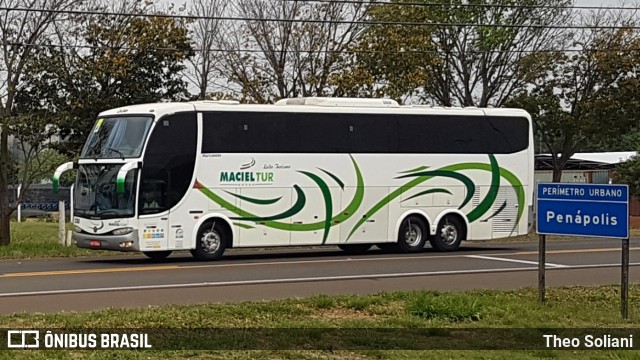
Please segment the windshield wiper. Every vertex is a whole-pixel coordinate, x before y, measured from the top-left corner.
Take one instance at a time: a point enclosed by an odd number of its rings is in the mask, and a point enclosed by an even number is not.
[[[106,148],[111,151],[113,151],[119,154],[122,158],[122,160],[125,160],[124,154],[119,151],[116,149],[110,147]]]

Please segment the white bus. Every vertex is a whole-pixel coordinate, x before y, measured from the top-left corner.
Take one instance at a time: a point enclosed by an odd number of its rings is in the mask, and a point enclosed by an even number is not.
[[[154,259],[164,258],[173,251],[190,250],[195,258],[206,260],[219,259],[226,248],[319,245],[335,245],[348,252],[364,252],[374,245],[389,251],[418,252],[428,243],[439,252],[457,250],[463,240],[483,240],[527,234],[532,203],[534,154],[531,118],[524,110],[515,109],[445,108],[418,106],[400,106],[393,100],[381,99],[325,98],[282,99],[274,105],[245,105],[229,101],[208,101],[135,105],[101,112],[77,162],[60,165],[54,176],[54,188],[62,172],[77,168],[73,206],[74,238],[79,248],[122,251],[140,251]]]

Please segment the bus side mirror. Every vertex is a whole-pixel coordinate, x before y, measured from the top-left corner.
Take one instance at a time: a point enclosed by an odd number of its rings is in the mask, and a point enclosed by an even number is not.
[[[68,162],[66,163],[61,165],[55,170],[54,175],[52,180],[53,184],[53,193],[57,193],[59,188],[59,184],[60,176],[65,172],[72,169],[77,169],[77,165],[73,162]]]
[[[117,174],[117,193],[124,193],[125,189],[125,181],[127,173],[131,170],[141,168],[142,164],[141,162],[137,161],[133,161],[125,164],[121,167]]]

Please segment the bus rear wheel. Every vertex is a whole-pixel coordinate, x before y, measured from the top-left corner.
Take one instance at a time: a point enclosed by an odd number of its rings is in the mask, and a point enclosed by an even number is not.
[[[424,221],[420,217],[410,216],[405,218],[401,224],[398,235],[398,240],[395,246],[398,251],[404,253],[411,253],[418,252],[423,250],[428,236],[427,227]]]
[[[148,252],[143,252],[143,254],[152,260],[157,261],[162,260],[168,257],[172,252],[173,251],[150,251]]]
[[[195,249],[191,251],[192,256],[198,260],[216,260],[221,258],[227,246],[229,239],[226,229],[218,222],[214,221],[203,223],[198,231],[196,241],[196,245]]]
[[[349,254],[360,254],[364,253],[372,247],[372,245],[370,244],[341,244],[337,246],[342,250]]]
[[[454,251],[458,249],[461,243],[466,237],[466,229],[464,223],[456,216],[447,215],[439,223],[435,236],[430,239],[430,243],[433,248],[438,251]]]

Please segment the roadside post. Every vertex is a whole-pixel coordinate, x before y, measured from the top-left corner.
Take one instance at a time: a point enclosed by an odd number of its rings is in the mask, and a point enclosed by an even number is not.
[[[63,245],[66,245],[65,217],[66,217],[65,212],[65,201],[61,200],[60,202],[59,200],[59,220],[58,218],[59,226],[59,243]]]
[[[69,198],[70,208],[69,212],[70,216],[70,224],[75,224],[74,219],[74,214],[73,210],[74,206],[74,199],[73,201],[74,193],[74,185],[73,183],[70,187],[70,200]],[[71,246],[73,241],[72,238],[72,231],[71,229],[67,231],[65,243],[66,246]],[[65,221],[66,223],[66,219],[65,217]]]
[[[22,219],[21,214],[22,206],[21,202],[18,202],[17,209],[17,222],[21,222]],[[22,184],[19,184],[17,188],[16,199],[17,202],[20,197],[22,186]]]
[[[74,223],[74,214],[73,210],[74,206],[74,188],[75,184],[72,184],[70,187],[70,197],[69,201],[70,205],[70,222],[73,223]]]
[[[621,280],[621,314],[624,320],[628,318],[629,245],[629,194],[627,185],[584,184],[572,183],[539,183],[537,187],[536,206],[537,211],[536,226],[536,231],[539,235],[539,293],[540,301],[544,303],[545,289],[545,269],[546,235],[562,235],[622,239]]]

